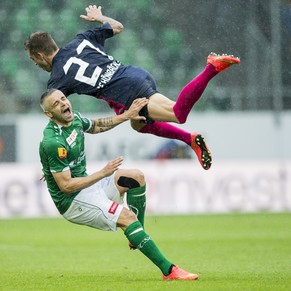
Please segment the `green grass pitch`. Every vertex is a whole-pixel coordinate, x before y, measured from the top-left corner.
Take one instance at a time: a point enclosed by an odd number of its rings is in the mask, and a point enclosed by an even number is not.
[[[147,216],[146,221],[146,230],[153,238],[167,258],[187,270],[199,274],[199,281],[185,281],[162,282],[160,270],[138,251],[130,251],[127,245],[127,241],[121,230],[116,233],[99,231],[92,228],[72,224],[62,218],[52,219],[26,219],[0,220],[0,290],[71,290],[102,290],[106,291],[133,290],[237,290],[273,290],[291,290],[291,213],[268,214],[269,213],[256,214],[206,215],[176,216]]]

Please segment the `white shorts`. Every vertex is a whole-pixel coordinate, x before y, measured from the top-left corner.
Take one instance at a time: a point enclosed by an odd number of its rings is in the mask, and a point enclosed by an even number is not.
[[[123,195],[120,194],[114,182],[114,175],[104,178],[95,184],[81,191],[74,199],[68,210],[63,215],[64,218],[71,222],[92,227],[106,231],[110,230],[114,231],[118,230],[116,224],[123,207]]]

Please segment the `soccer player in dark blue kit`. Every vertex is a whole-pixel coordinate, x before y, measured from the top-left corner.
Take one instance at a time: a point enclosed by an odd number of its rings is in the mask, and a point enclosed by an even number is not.
[[[194,105],[200,98],[208,83],[213,77],[233,64],[240,64],[240,59],[230,55],[219,55],[212,53],[208,56],[205,69],[183,88],[175,102],[158,92],[154,79],[148,72],[141,68],[133,66],[125,66],[106,53],[104,40],[120,33],[123,29],[123,25],[119,22],[102,14],[101,6],[91,5],[86,8],[86,15],[79,16],[84,20],[101,23],[101,25],[91,30],[78,34],[73,40],[60,49],[48,32],[38,32],[32,33],[25,43],[25,49],[30,57],[38,66],[51,74],[48,84],[49,89],[54,88],[59,89],[66,96],[76,93],[90,95],[105,100],[116,114],[120,114],[129,108],[135,98],[144,97],[149,99],[148,104],[139,113],[146,117],[146,122],[131,121],[132,128],[141,133],[147,133],[166,138],[176,139],[186,143],[194,150],[202,167],[206,170],[210,168],[212,161],[211,154],[201,134],[197,133],[190,133],[168,123],[172,122],[180,124],[185,123],[189,113]]]

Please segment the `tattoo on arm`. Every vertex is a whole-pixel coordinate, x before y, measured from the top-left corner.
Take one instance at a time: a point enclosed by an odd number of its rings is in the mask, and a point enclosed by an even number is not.
[[[99,127],[100,133],[104,132],[110,129],[112,128],[110,127],[111,128],[107,127]]]
[[[112,128],[114,125],[112,117],[107,117],[103,118],[99,118],[97,121],[97,125],[101,128],[101,127],[105,127],[105,128],[107,127]]]
[[[116,126],[116,124],[114,124],[112,117],[108,117],[104,118],[100,118],[96,120],[91,120],[92,124],[91,128],[86,132],[93,134],[99,132],[103,132],[107,131]]]

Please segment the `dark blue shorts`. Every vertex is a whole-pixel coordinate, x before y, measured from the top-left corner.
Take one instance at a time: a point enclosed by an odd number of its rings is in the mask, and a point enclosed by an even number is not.
[[[103,88],[100,95],[98,98],[104,99],[114,110],[117,114],[121,114],[124,110],[128,109],[134,100],[141,97],[145,97],[148,98],[154,94],[158,92],[156,87],[156,83],[151,74],[141,68],[132,66],[128,66],[123,69],[118,71],[114,76],[114,82],[111,83]],[[147,117],[147,123],[151,123],[153,122],[148,116],[147,105],[140,111],[140,115]]]

